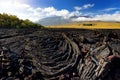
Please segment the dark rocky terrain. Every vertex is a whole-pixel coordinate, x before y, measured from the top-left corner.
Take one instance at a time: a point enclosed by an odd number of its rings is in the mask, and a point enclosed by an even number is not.
[[[0,29],[0,80],[120,80],[120,30],[89,30],[63,29],[55,29],[49,30],[51,29],[41,30],[28,30],[18,29],[20,30],[12,29]]]

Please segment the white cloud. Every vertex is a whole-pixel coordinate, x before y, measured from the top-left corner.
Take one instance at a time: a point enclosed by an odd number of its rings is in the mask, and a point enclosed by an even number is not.
[[[0,6],[1,10],[0,8],[0,13],[6,13],[16,15],[20,18],[22,19],[26,19],[29,18],[30,13],[31,15],[30,11],[27,10],[31,8],[31,6],[27,4],[23,4],[19,2],[18,1],[20,0],[16,1],[18,0],[0,0]],[[30,18],[31,20],[31,17]]]
[[[1,10],[0,8],[0,13],[6,13],[18,16],[20,19],[30,19],[32,21],[36,21],[43,18],[47,17],[56,16],[61,16],[65,18],[69,18],[71,15],[71,13],[67,10],[66,9],[58,10],[53,7],[41,8],[39,7],[35,8],[27,4],[19,2],[19,0],[0,0],[0,6]]]
[[[107,12],[115,10],[118,10],[120,8],[107,8],[103,10],[101,10]]]
[[[75,6],[74,9],[78,11],[82,9],[82,7]]]
[[[74,7],[75,10],[79,11],[80,10],[87,9],[95,6],[93,5],[95,4],[86,4],[81,7],[77,6]]]
[[[95,5],[93,4],[85,4],[83,7],[83,9],[87,9],[93,7]]]
[[[96,15],[97,16],[86,18],[88,17],[80,17],[72,19],[74,21],[94,21],[98,20],[103,21],[120,21],[120,12],[118,11],[114,12],[116,13],[110,14]]]
[[[62,16],[64,18],[70,18],[72,16],[77,16],[81,14],[79,11],[77,11],[69,12],[68,10],[64,9],[58,10],[53,7],[49,7],[43,8],[39,7],[35,8],[28,4],[22,3],[18,1],[20,0],[0,0],[0,6],[1,10],[0,8],[0,13],[6,13],[18,16],[20,19],[28,19],[32,21],[38,21],[38,20],[46,17],[57,16]]]
[[[97,15],[96,14],[95,19],[103,21],[120,21],[120,13],[115,12],[114,14],[109,14]]]

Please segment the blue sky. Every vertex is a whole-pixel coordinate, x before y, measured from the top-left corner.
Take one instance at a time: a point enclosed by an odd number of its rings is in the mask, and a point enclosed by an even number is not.
[[[73,11],[75,6],[79,6],[80,7],[86,4],[94,4],[96,5],[92,8],[88,9],[88,11],[89,11],[93,10],[91,11],[98,10],[96,11],[101,10],[107,8],[119,7],[118,8],[120,7],[120,1],[118,0],[31,0],[31,3],[29,4],[39,7],[48,7],[52,6],[59,10],[64,9],[66,9],[70,11]]]
[[[85,21],[94,20],[111,21],[120,21],[120,1],[118,0],[0,0],[0,13],[6,13],[15,15],[22,19],[30,19],[31,21],[35,21],[39,20],[43,18],[55,16],[62,16],[60,17],[71,19],[71,17],[76,16],[75,18],[72,18],[72,20],[77,21]],[[86,16],[91,16],[89,17],[84,17]],[[117,16],[117,20],[116,18]]]

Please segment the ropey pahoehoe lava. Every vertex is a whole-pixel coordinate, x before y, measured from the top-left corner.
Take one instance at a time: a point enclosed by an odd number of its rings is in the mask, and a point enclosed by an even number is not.
[[[67,29],[61,30],[63,29],[47,29],[43,30],[35,29],[37,30],[15,29],[1,29],[0,32],[0,48],[1,46],[0,53],[0,79],[3,80],[120,80],[120,31],[118,30],[82,30],[78,29],[78,30]]]

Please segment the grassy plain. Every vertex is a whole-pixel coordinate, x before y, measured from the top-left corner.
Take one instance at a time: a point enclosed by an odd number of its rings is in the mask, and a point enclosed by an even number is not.
[[[65,24],[60,25],[46,26],[49,28],[74,28],[87,29],[120,29],[120,22],[109,22],[95,21],[87,21],[83,22],[77,22]]]

